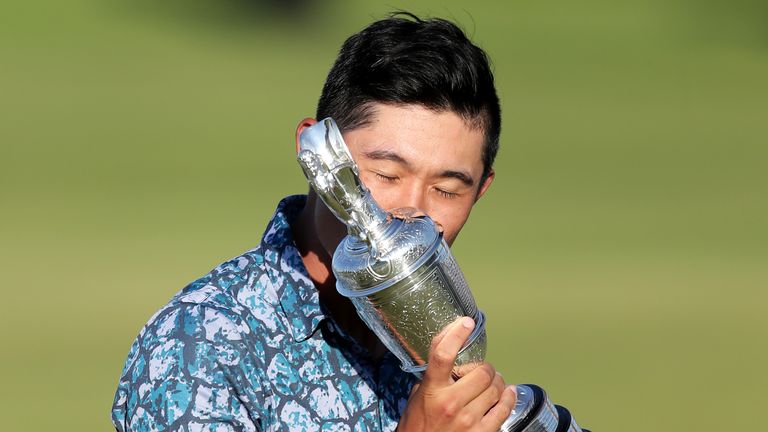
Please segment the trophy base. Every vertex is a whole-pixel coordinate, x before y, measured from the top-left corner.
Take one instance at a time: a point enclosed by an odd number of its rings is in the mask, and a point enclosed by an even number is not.
[[[517,392],[518,398],[514,409],[502,426],[499,432],[583,432],[573,419],[567,409],[552,404],[544,390],[534,384],[517,385]]]

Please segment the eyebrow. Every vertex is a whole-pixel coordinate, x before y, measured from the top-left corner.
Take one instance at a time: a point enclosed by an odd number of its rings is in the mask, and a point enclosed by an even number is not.
[[[406,167],[410,167],[410,163],[405,159],[401,156],[395,152],[388,150],[374,150],[369,152],[363,153],[367,158],[377,160],[387,160],[399,163],[406,166]]]
[[[441,173],[439,177],[446,178],[455,178],[459,180],[467,186],[474,186],[474,179],[470,175],[465,172],[460,171],[446,170]]]

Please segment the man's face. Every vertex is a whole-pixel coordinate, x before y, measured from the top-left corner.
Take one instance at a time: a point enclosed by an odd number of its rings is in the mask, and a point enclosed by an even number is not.
[[[482,153],[484,142],[484,131],[472,127],[456,113],[449,111],[436,112],[418,105],[398,105],[374,104],[371,123],[342,134],[359,169],[361,178],[379,205],[386,210],[404,207],[416,207],[443,226],[445,239],[449,244],[453,242],[466,221],[473,205],[485,192],[493,180],[493,173],[481,184],[483,170]],[[318,233],[325,248],[331,253],[346,233],[341,225],[320,201],[315,213]]]

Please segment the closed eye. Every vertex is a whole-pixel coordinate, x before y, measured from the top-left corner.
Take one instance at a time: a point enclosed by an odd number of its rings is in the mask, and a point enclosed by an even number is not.
[[[458,197],[459,195],[458,193],[452,192],[447,191],[439,188],[434,189],[437,191],[439,195],[443,197],[448,199],[452,199]]]
[[[400,179],[399,178],[394,176],[390,176],[377,172],[373,171],[374,175],[380,180],[384,182],[391,183],[393,183]]]

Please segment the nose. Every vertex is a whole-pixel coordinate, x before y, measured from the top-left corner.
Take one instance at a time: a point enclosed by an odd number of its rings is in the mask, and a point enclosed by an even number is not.
[[[410,207],[418,209],[428,214],[430,209],[428,207],[427,192],[420,182],[411,182],[408,184],[403,186],[400,199],[400,203],[398,203],[398,207]]]

